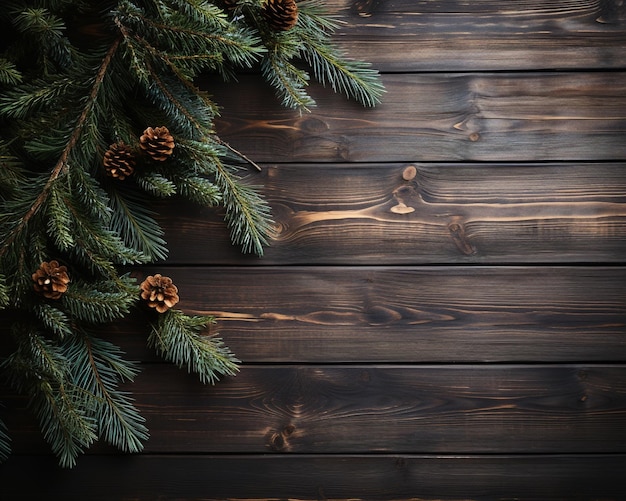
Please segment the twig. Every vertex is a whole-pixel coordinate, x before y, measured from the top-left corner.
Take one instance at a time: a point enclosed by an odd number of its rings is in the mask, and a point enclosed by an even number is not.
[[[258,171],[261,172],[262,170],[260,166],[256,163],[250,159],[244,154],[237,150],[217,136],[216,135],[212,136],[217,143],[225,147],[238,156],[247,162],[252,166]]]

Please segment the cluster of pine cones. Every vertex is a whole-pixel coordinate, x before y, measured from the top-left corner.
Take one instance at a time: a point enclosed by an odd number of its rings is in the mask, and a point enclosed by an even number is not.
[[[103,164],[108,175],[119,180],[124,180],[134,172],[136,164],[136,154],[132,147],[126,144],[122,140],[110,145],[110,148],[104,153]],[[153,128],[149,127],[145,130],[139,140],[139,146],[152,160],[161,162],[166,160],[172,155],[175,145],[175,141],[166,126]]]
[[[55,300],[60,299],[67,290],[70,279],[66,265],[61,265],[56,259],[48,262],[42,262],[40,266],[32,276],[34,290],[45,298]],[[178,289],[173,283],[171,278],[157,274],[152,276],[148,276],[140,285],[141,293],[141,297],[150,308],[154,308],[158,313],[163,313],[175,305],[179,302]]]

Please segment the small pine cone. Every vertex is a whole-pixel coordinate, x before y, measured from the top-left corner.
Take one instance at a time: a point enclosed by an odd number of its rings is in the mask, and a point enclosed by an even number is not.
[[[54,260],[49,262],[43,262],[38,269],[32,276],[34,290],[49,299],[59,299],[67,290],[70,280],[68,275],[66,266],[59,265],[58,261]]]
[[[141,296],[147,303],[149,307],[154,308],[160,313],[163,313],[178,303],[179,299],[177,287],[172,282],[171,278],[156,274],[157,275],[147,277],[141,284]]]
[[[163,126],[154,128],[148,127],[140,138],[140,148],[152,157],[153,160],[160,161],[165,161],[173,152],[175,145],[174,139],[167,128],[168,127]]]
[[[295,0],[266,0],[263,6],[263,13],[266,20],[270,27],[276,31],[288,31],[296,25],[298,17],[298,8]]]
[[[136,161],[131,147],[127,145],[124,142],[120,141],[111,145],[104,155],[103,164],[109,176],[122,180],[131,175],[134,171]]]

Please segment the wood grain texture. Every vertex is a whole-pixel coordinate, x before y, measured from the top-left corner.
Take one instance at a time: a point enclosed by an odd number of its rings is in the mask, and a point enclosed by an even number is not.
[[[302,115],[279,107],[269,88],[256,76],[243,77],[236,85],[241,91],[234,93],[232,83],[221,85],[207,81],[202,83],[229,112],[216,126],[221,138],[259,162],[306,162],[377,161],[381,162],[464,161],[614,160],[626,158],[626,73],[582,73],[485,73],[385,74],[382,79],[388,91],[379,107],[366,110],[356,104],[346,104],[344,98],[328,90],[312,88],[320,106],[311,113]]]
[[[3,486],[3,494],[13,501],[30,501],[34,499],[62,499],[66,501],[84,501],[86,491],[90,501],[108,501],[119,499],[140,501],[196,499],[266,500],[271,499],[314,500],[460,500],[490,501],[496,499],[531,499],[554,500],[620,499],[626,487],[623,475],[626,462],[609,455],[446,456],[380,455],[375,456],[275,455],[163,456],[90,456],[83,458],[73,471],[64,471],[56,468],[51,458],[38,456],[13,456],[0,471],[0,482]],[[32,482],[33,471],[37,473],[38,482]]]
[[[262,260],[242,255],[232,247],[218,211],[176,204],[176,212],[164,205],[162,222],[171,248],[170,263],[183,264],[354,264],[544,263],[621,262],[626,254],[626,163],[453,164],[388,163],[384,164],[324,164],[266,165],[262,174],[250,174],[250,183],[262,183],[275,220],[275,233]]]
[[[528,0],[504,3],[494,0],[463,2],[455,0],[432,0],[419,2],[411,0],[330,0],[325,2],[326,8],[348,24],[339,29],[336,38],[352,57],[372,62],[374,66],[384,71],[422,71],[535,69],[590,68],[623,68],[626,63],[626,6],[619,0],[596,1]]]
[[[301,267],[213,268],[175,268],[169,273],[179,288],[181,299],[180,307],[189,313],[214,315],[217,320],[215,329],[243,362],[319,363],[408,362],[432,363],[507,362],[622,361],[626,359],[626,268],[593,267],[480,267],[375,267]],[[145,339],[135,323],[110,338],[141,358]]]
[[[0,469],[0,498],[84,500],[282,499],[307,500],[623,500],[626,489],[626,93],[626,3],[621,0],[419,0],[328,0],[323,4],[343,22],[334,39],[353,56],[380,68],[387,91],[380,106],[369,110],[314,84],[309,89],[320,105],[309,114],[285,110],[254,69],[238,81],[220,85],[210,74],[198,81],[224,110],[216,132],[264,168],[245,175],[250,182],[261,186],[273,210],[276,232],[264,257],[243,256],[231,245],[219,209],[199,209],[175,200],[154,203],[172,252],[167,261],[133,273],[163,272],[175,279],[185,312],[215,314],[216,330],[243,361],[240,374],[211,387],[161,361],[146,346],[146,319],[137,314],[100,332],[140,362],[142,371],[131,390],[152,434],[143,454],[128,456],[99,443],[71,470],[59,470],[22,398],[0,387],[0,416],[9,426],[15,453]]]
[[[626,367],[617,365],[538,365],[382,366],[374,365],[244,366],[236,377],[225,378],[216,386],[202,385],[195,377],[173,367],[158,364],[145,367],[132,386],[137,406],[145,417],[151,436],[144,450],[148,453],[326,453],[343,454],[366,453],[437,454],[626,453]],[[5,422],[13,435],[15,453],[46,452],[40,438],[28,430],[23,398],[5,400],[8,410]]]

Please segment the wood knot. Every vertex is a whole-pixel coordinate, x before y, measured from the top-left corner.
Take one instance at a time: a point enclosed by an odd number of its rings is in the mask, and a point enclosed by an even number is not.
[[[403,171],[402,176],[405,181],[409,181],[413,180],[416,176],[417,174],[417,170],[415,166],[413,165],[408,165]]]
[[[309,132],[313,134],[318,133],[323,133],[329,129],[329,125],[321,119],[311,116],[302,119],[300,126],[303,131]]]
[[[296,427],[292,424],[288,424],[283,427],[281,431],[270,431],[268,438],[268,442],[267,444],[270,449],[277,452],[284,452],[290,450],[290,445],[287,439],[296,432]]]
[[[402,202],[399,202],[398,204],[390,208],[391,212],[398,214],[407,214],[411,213],[415,211],[415,208],[407,206],[407,205]]]
[[[477,142],[481,137],[479,133],[478,132],[474,132],[469,135],[469,137],[470,141],[475,142]]]
[[[463,225],[457,222],[453,222],[448,225],[448,229],[451,235],[452,240],[460,251],[465,255],[472,255],[476,254],[476,249],[470,242],[465,232],[465,229]]]

